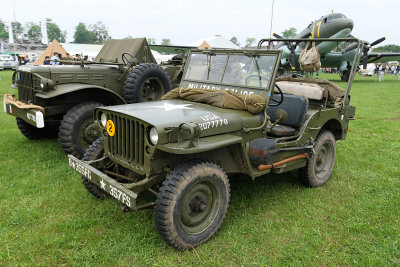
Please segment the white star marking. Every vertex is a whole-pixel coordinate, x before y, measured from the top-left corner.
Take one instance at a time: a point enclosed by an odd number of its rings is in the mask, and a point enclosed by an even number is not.
[[[105,185],[106,185],[103,180],[100,180],[101,188],[101,189],[105,190]]]
[[[151,106],[149,107],[158,108],[162,108],[166,110],[164,111],[168,111],[178,109],[194,109],[190,107],[187,107],[191,105],[191,104],[174,105],[172,104],[164,103],[163,106]]]

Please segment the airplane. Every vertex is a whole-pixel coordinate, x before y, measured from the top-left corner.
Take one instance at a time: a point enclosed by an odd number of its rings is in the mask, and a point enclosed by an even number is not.
[[[332,52],[340,45],[333,42],[318,42],[318,38],[354,38],[351,34],[354,24],[352,20],[341,13],[333,13],[323,16],[319,19],[312,22],[298,34],[293,38],[309,38],[316,41],[316,46],[320,54],[321,64],[324,67],[338,68],[343,82],[348,80],[351,67],[356,51],[356,44],[351,44],[343,49],[343,52]],[[305,46],[305,42],[298,43],[280,42],[275,48],[283,50],[281,61],[281,65],[283,69],[301,69],[298,63],[298,59]],[[400,53],[372,53],[370,48],[384,41],[387,38],[383,37],[371,43],[364,41],[363,54],[362,59],[364,68],[366,68],[366,64],[387,56],[400,56]],[[272,34],[275,38],[283,38],[277,34]]]
[[[309,24],[309,25],[293,38],[308,38],[316,40],[316,45],[320,54],[321,58],[323,58],[338,46],[333,42],[318,42],[317,38],[348,38],[354,26],[354,22],[343,14],[339,13],[331,13],[320,18]],[[281,65],[295,69],[296,65],[295,56],[298,58],[305,46],[305,42],[301,42],[299,45],[287,42],[277,43],[276,49],[282,49],[283,51],[281,61]],[[281,39],[282,37],[275,33],[274,32],[273,36]]]

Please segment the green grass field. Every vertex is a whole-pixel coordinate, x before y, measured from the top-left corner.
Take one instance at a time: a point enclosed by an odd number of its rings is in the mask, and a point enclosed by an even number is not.
[[[351,101],[357,108],[355,121],[350,122],[348,140],[338,142],[336,164],[331,178],[325,186],[315,189],[304,188],[297,180],[297,172],[259,178],[254,181],[245,177],[231,177],[232,198],[227,216],[220,230],[210,241],[191,251],[180,252],[167,245],[156,233],[152,210],[125,214],[121,212],[119,203],[114,199],[98,200],[88,193],[81,183],[80,176],[67,166],[67,160],[56,139],[32,141],[24,137],[17,128],[15,118],[0,111],[0,265],[50,266],[59,265],[96,265],[213,266],[330,265],[364,265],[381,266],[400,265],[400,83],[395,76],[385,75],[385,82],[379,83],[372,77],[357,76],[352,88]],[[0,71],[0,97],[7,93],[17,93],[10,87],[12,71]],[[324,77],[339,83],[339,75],[325,73]]]

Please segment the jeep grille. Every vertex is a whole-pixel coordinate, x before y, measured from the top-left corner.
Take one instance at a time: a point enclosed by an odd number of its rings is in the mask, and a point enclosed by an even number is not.
[[[113,121],[115,126],[115,132],[114,136],[108,136],[108,144],[107,146],[110,158],[120,162],[126,164],[135,169],[144,170],[144,161],[145,139],[145,130],[146,128],[144,124],[131,118],[127,118],[122,116],[118,114],[107,114],[107,119]]]

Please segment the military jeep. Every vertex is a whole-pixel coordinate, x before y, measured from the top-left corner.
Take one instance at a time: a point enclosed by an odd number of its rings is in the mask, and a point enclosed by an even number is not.
[[[157,65],[145,38],[122,40],[107,40],[99,53],[93,62],[77,61],[59,61],[64,65],[22,66],[14,73],[13,84],[18,90],[18,99],[9,95],[5,96],[5,112],[15,116],[19,130],[29,139],[35,139],[58,135],[61,146],[65,152],[81,158],[89,145],[99,137],[99,133],[93,124],[92,115],[94,108],[99,106],[141,102],[157,100],[179,82],[179,73],[181,73],[181,62],[174,62],[170,64]]]
[[[317,187],[326,183],[333,170],[336,152],[336,141],[346,139],[349,120],[354,120],[355,108],[349,104],[349,93],[356,69],[353,67],[346,92],[327,80],[291,77],[276,78],[282,50],[260,49],[262,43],[274,41],[266,39],[259,42],[259,49],[247,50],[192,50],[188,55],[180,87],[167,93],[161,101],[95,108],[94,118],[102,137],[92,144],[81,161],[69,154],[69,165],[80,174],[84,185],[89,192],[99,199],[112,196],[121,202],[123,211],[128,212],[154,207],[156,228],[161,237],[170,245],[181,250],[191,249],[209,240],[222,224],[229,205],[230,193],[228,174],[238,173],[253,178],[260,177],[264,180],[269,172],[281,174],[298,168],[300,177],[308,187]],[[155,201],[143,201],[144,190],[154,194]],[[345,39],[357,42],[359,49],[363,46],[357,39]],[[301,42],[305,39],[289,39],[293,42]]]

